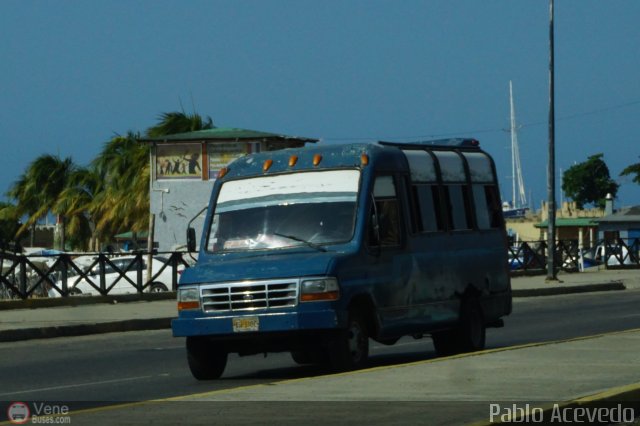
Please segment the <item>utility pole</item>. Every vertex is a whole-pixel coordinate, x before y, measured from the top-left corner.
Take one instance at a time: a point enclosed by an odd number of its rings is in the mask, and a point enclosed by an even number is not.
[[[548,156],[548,169],[547,173],[548,181],[547,185],[548,199],[548,221],[547,244],[547,281],[556,281],[555,254],[556,238],[556,229],[555,225],[556,213],[555,176],[555,123],[554,100],[554,1],[550,0],[550,13],[549,36],[550,53],[549,66],[549,133]]]

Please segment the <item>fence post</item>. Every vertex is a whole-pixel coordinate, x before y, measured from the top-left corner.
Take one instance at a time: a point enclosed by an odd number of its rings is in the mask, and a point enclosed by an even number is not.
[[[147,283],[143,283],[143,275],[142,271],[143,261],[143,256],[141,252],[136,254],[135,263],[136,261],[136,289],[138,293],[143,293],[143,286]],[[147,282],[151,281],[151,276],[147,276]]]
[[[20,296],[23,300],[27,298],[27,284],[26,261],[26,256],[20,256],[19,284]]]
[[[101,252],[99,255],[99,272],[100,290],[101,294],[104,294],[106,289],[105,270],[105,258],[104,256]]]
[[[61,256],[61,273],[62,291],[62,295],[67,297],[68,293],[68,267],[70,260],[68,256],[69,255],[63,254]]]

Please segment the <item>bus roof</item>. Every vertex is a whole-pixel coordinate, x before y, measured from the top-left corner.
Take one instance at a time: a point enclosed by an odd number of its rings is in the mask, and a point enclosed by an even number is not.
[[[425,140],[415,141],[407,141],[403,142],[393,141],[379,141],[378,144],[385,145],[403,147],[428,147],[433,148],[433,147],[456,148],[479,148],[479,141],[471,138],[450,138],[448,139]]]
[[[223,169],[222,176],[235,177],[306,170],[321,169],[336,167],[361,167],[365,164],[362,156],[367,156],[366,161],[383,165],[384,168],[395,169],[400,168],[402,164],[406,164],[406,160],[402,150],[409,149],[443,150],[480,151],[478,140],[457,138],[458,139],[443,139],[427,141],[403,142],[380,141],[376,142],[345,144],[322,144],[310,146],[272,151],[265,151],[238,158]]]

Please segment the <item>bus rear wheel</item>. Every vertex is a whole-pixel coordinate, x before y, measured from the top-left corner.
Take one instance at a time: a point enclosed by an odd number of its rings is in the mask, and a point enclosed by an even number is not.
[[[461,306],[460,320],[457,326],[453,329],[434,333],[432,336],[436,352],[438,356],[448,356],[463,353],[479,351],[485,349],[486,337],[486,327],[482,310],[480,304],[476,298],[468,298],[462,301]]]

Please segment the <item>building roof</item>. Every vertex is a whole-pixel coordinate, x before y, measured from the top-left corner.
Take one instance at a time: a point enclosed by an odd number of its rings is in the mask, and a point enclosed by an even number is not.
[[[288,141],[315,142],[319,141],[313,138],[292,136],[246,129],[234,128],[219,128],[215,128],[183,133],[175,134],[154,138],[143,138],[138,140],[141,142],[170,142],[193,141],[236,141],[245,140],[249,141],[262,140]]]
[[[598,223],[596,222],[597,218],[589,217],[581,217],[579,218],[556,218],[555,223],[556,227],[597,227]],[[535,225],[536,228],[548,228],[548,219]]]
[[[597,222],[603,222],[607,223],[614,222],[620,223],[621,222],[640,222],[640,206],[633,206],[629,207],[623,208],[616,212],[598,219],[597,218]]]
[[[114,238],[116,240],[132,240],[133,238],[134,233],[132,231],[128,231],[120,234],[115,235]],[[141,240],[147,239],[148,237],[148,231],[142,231],[136,233],[136,239]]]

